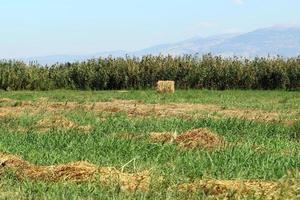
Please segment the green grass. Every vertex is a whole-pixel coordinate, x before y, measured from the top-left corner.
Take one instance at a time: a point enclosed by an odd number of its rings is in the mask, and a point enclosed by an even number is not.
[[[216,91],[210,90],[179,90],[174,94],[158,95],[154,90],[130,90],[126,92],[114,91],[87,91],[65,90],[56,90],[52,91],[43,91],[39,92],[35,91],[24,91],[0,92],[0,98],[6,97],[21,100],[34,101],[41,97],[47,97],[52,101],[66,101],[70,102],[74,101],[83,103],[85,102],[108,101],[115,99],[130,100],[141,100],[147,103],[170,103],[168,102],[215,104],[229,107],[246,108],[250,108],[268,110],[284,111],[289,110],[298,111],[300,107],[300,92],[298,91],[293,92],[279,91],[264,91],[256,90],[258,91],[245,90],[247,91],[239,90]]]
[[[88,134],[84,134],[76,130],[60,130],[54,129],[42,134],[34,125],[41,119],[47,117],[47,113],[39,113],[35,115],[29,115],[25,113],[17,117],[0,118],[0,151],[19,155],[30,162],[41,165],[49,165],[58,164],[81,160],[85,160],[100,166],[112,166],[119,169],[131,160],[135,160],[125,167],[126,172],[150,170],[154,177],[164,176],[165,180],[160,185],[156,185],[155,177],[150,192],[133,194],[120,192],[118,188],[106,188],[96,183],[85,183],[81,184],[36,182],[28,180],[20,181],[14,173],[0,170],[0,199],[11,198],[40,199],[174,199],[179,198],[176,193],[166,190],[171,186],[203,178],[224,179],[251,179],[278,180],[291,170],[297,170],[300,166],[300,139],[294,136],[300,132],[298,124],[290,127],[277,123],[268,123],[238,119],[216,119],[210,118],[189,120],[173,117],[164,118],[150,117],[129,117],[124,113],[106,114],[77,110],[73,111],[63,111],[59,113],[80,125],[90,124],[95,128]],[[136,99],[151,103],[178,102],[205,103],[222,105],[232,107],[257,108],[282,112],[295,110],[300,108],[300,92],[268,91],[191,91],[179,91],[173,95],[158,96],[152,91],[131,91],[124,93],[109,91],[93,92],[71,91],[35,92],[14,92],[2,93],[0,98],[7,97],[22,100],[36,100],[41,97],[48,97],[54,101],[70,101],[89,102],[116,99]],[[146,135],[153,132],[175,131],[179,133],[192,129],[204,127],[208,128],[225,138],[232,145],[218,151],[194,150],[181,150],[176,145],[168,144],[153,143],[146,139]],[[129,133],[145,136],[139,139],[126,140],[115,137],[120,133]],[[205,199],[205,194],[200,193],[194,196],[195,199]],[[272,106],[269,102],[276,102]],[[180,196],[180,198],[187,198],[187,196]],[[106,120],[101,120],[104,116]]]

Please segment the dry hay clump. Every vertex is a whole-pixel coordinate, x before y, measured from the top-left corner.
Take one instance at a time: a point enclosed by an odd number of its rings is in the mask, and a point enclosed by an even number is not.
[[[178,135],[170,133],[151,133],[150,136],[150,140],[156,142],[171,143],[175,143],[179,145],[181,147],[185,149],[190,149],[203,148],[209,150],[211,150],[219,148],[225,145],[225,140],[221,137],[213,133],[208,129],[204,128],[199,128],[201,129],[196,129],[188,131],[180,135]]]
[[[182,184],[175,186],[176,191],[183,193],[187,193],[191,194],[199,192],[203,192],[209,196],[218,197],[218,199],[240,199],[251,198],[255,197],[254,199],[292,199],[299,199],[300,189],[300,176],[299,172],[293,172],[292,175],[289,171],[288,175],[275,182],[276,181],[250,180],[202,180],[196,181],[192,183],[188,183]]]
[[[192,183],[188,183],[182,184],[176,187],[176,190],[179,192],[195,193],[201,191],[202,191],[209,196],[217,196],[225,198],[226,197],[235,197],[234,200],[238,197],[256,196],[265,199],[271,197],[277,196],[280,194],[279,190],[281,185],[277,182],[268,181],[254,180],[201,180]],[[269,198],[272,199],[274,198]]]
[[[173,81],[158,81],[156,87],[156,91],[160,93],[174,93],[175,91],[175,82]]]
[[[205,128],[200,128],[202,129],[197,129],[191,130],[187,132],[176,137],[176,142],[180,144],[180,146],[184,147],[185,148],[197,148],[202,147],[206,149],[213,149],[217,147],[223,146],[225,143],[224,139],[217,135],[213,133],[209,130]]]
[[[132,116],[149,116],[154,115],[162,117],[177,116],[189,119],[196,117],[202,117],[208,115],[218,119],[225,117],[240,118],[244,119],[261,121],[272,122],[280,122],[280,117],[279,113],[273,112],[268,112],[260,110],[238,109],[225,109],[221,107],[216,105],[194,104],[182,103],[160,104],[146,104],[142,102],[130,100],[116,100],[109,102],[96,102],[92,104],[87,103],[85,104],[80,104],[77,102],[52,102],[45,98],[39,98],[35,103],[22,101],[16,106],[9,106],[10,104],[0,107],[7,109],[7,112],[14,114],[19,113],[23,111],[28,110],[32,112],[42,111],[46,111],[53,112],[63,110],[76,110],[81,109],[89,111],[98,112],[108,112],[112,113],[117,112],[125,112]],[[289,115],[294,115],[293,113],[289,113]],[[292,122],[288,122],[291,124]],[[286,120],[282,121],[285,122]]]
[[[280,118],[279,113],[275,112],[269,112],[261,110],[253,109],[255,110],[245,109],[227,109],[223,110],[219,110],[218,113],[224,116],[238,118],[250,120],[264,121],[269,122],[275,122],[280,121]]]
[[[4,118],[8,115],[7,112],[4,111],[0,109],[0,119],[3,118]]]
[[[132,140],[143,139],[145,136],[141,134],[137,134],[125,132],[122,133],[121,131],[121,133],[117,133],[113,134],[113,137],[117,139],[126,140]]]
[[[48,181],[52,182],[63,181],[84,182],[89,181],[97,182],[106,187],[111,186],[119,186],[122,191],[127,191],[131,192],[140,191],[148,191],[150,184],[150,176],[149,171],[145,171],[137,173],[125,173],[118,170],[114,168],[108,167],[99,167],[88,162],[84,161],[74,162],[66,164],[47,166],[40,166],[32,164],[28,162],[17,156],[3,153],[0,153],[0,168],[8,169],[15,171],[18,178],[22,179],[26,179],[42,181]]]
[[[51,116],[40,120],[40,121],[37,122],[37,126],[40,131],[44,132],[48,131],[52,129],[74,129],[85,132],[89,132],[92,128],[90,125],[84,126],[80,126],[78,125],[74,122],[64,117],[59,115],[54,115],[56,116]]]
[[[151,133],[150,134],[150,140],[154,142],[171,143],[175,142],[177,136],[176,133],[166,132],[161,133],[159,132],[153,132]]]
[[[36,106],[45,107],[47,107],[49,102],[49,99],[46,97],[41,97],[38,99],[37,100],[35,103]]]
[[[15,101],[15,100],[8,98],[0,98],[0,103],[14,103]]]
[[[13,111],[12,113],[12,109],[9,108],[11,107],[0,107],[0,120],[1,118],[10,117],[16,117],[20,112],[18,108],[13,109]]]

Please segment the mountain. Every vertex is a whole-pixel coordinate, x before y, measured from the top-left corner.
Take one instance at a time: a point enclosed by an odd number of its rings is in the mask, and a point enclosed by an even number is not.
[[[92,58],[112,56],[113,57],[135,56],[140,57],[144,55],[158,55],[160,54],[177,56],[175,55],[193,54],[191,55],[200,54],[198,55],[210,53],[215,55],[230,56],[241,56],[251,58],[258,56],[262,57],[271,56],[276,56],[278,55],[286,57],[294,57],[300,55],[300,27],[293,27],[275,26],[273,27],[265,28],[242,34],[224,34],[205,38],[201,37],[197,37],[171,44],[163,44],[132,52],[120,51],[104,52],[88,55],[66,56],[63,55],[20,59],[27,62],[33,60],[43,64],[52,64],[58,62],[69,62],[80,61]]]
[[[300,56],[300,27],[273,27],[271,28],[261,29],[234,37],[227,40],[221,44],[211,48],[211,52],[215,54],[219,54],[225,56],[233,56],[233,55],[249,57],[262,56],[264,57],[269,55],[274,56],[278,55],[286,57]]]
[[[161,54],[165,55],[200,54],[204,54],[211,53],[216,55],[229,56],[241,56],[251,58],[258,56],[262,57],[271,56],[276,56],[278,55],[286,57],[292,57],[300,55],[300,27],[277,27],[279,26],[261,29],[250,32],[242,34],[229,34],[221,35],[205,38],[196,38],[184,41],[171,45],[169,45],[165,48],[153,53],[154,55]],[[142,55],[144,51],[139,51],[138,55]],[[147,52],[147,48],[144,52]]]
[[[121,57],[127,54],[127,53],[128,52],[119,50],[119,51],[100,52],[100,53],[84,55],[57,55],[47,56],[37,57],[21,58],[17,60],[21,60],[27,63],[32,62],[34,62],[33,61],[43,65],[49,65],[57,63],[61,63],[72,62],[82,61],[94,58],[105,57],[110,57],[108,56],[117,57]]]
[[[221,44],[227,40],[235,36],[237,36],[233,34],[224,34],[222,35],[214,36],[206,38],[197,37],[190,39],[186,40],[173,44],[162,45],[156,46],[135,52],[134,51],[133,55],[141,56],[139,55],[145,55],[149,54],[150,51],[152,55],[157,55],[161,54],[166,55],[174,55],[193,54],[197,54],[209,53],[213,47],[214,47]]]

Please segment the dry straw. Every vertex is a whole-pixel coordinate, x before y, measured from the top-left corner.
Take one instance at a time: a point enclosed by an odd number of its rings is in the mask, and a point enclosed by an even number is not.
[[[151,133],[150,136],[151,141],[158,142],[169,143],[173,143],[177,144],[184,149],[193,149],[200,148],[208,150],[213,150],[218,149],[225,146],[226,142],[223,137],[219,136],[208,129],[204,128],[199,128],[201,129],[195,129],[191,130],[179,135],[174,134],[170,133]]]
[[[28,179],[33,180],[54,182],[61,181],[71,181],[81,183],[79,182],[95,181],[99,183],[104,186],[116,186],[120,187],[121,191],[135,192],[139,190],[140,191],[148,191],[150,184],[150,171],[145,171],[134,173],[127,173],[120,171],[115,168],[111,167],[100,167],[92,164],[86,161],[81,161],[63,164],[58,165],[46,166],[35,165],[24,160],[20,157],[13,155],[0,152],[0,169],[2,168],[14,171],[19,179]]]
[[[158,81],[157,84],[156,91],[160,93],[174,93],[175,91],[175,81]]]

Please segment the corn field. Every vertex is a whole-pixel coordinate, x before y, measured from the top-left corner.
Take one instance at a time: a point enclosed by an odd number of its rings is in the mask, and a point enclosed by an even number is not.
[[[82,62],[58,64],[47,66],[42,66],[35,63],[27,64],[17,61],[0,61],[0,89],[5,90],[39,90],[62,89],[99,90],[124,89],[138,89],[153,88],[158,80],[175,80],[177,88],[186,89],[201,89],[201,88],[222,90],[229,89],[258,89],[271,90],[275,89],[294,90],[300,90],[300,57],[285,59],[280,57],[276,58],[256,58],[251,60],[238,58],[224,58],[210,55],[206,55],[200,58],[189,56],[176,57],[166,56],[145,56],[142,58],[105,58],[93,59]]]

